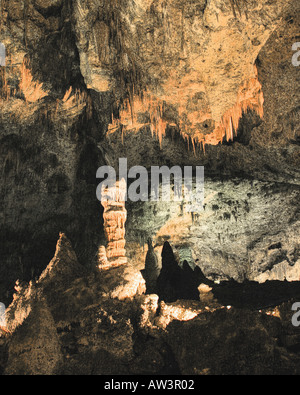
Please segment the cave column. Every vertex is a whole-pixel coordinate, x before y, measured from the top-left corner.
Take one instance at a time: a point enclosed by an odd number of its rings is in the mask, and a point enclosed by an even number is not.
[[[125,244],[126,244],[125,235],[125,224],[127,217],[127,211],[125,207],[125,199],[127,186],[125,180],[123,179],[117,182],[113,187],[103,188],[101,203],[104,208],[103,219],[104,217],[104,229],[106,240],[106,246],[100,246],[98,253],[98,257],[99,269],[104,270],[114,267],[118,267],[127,263]]]

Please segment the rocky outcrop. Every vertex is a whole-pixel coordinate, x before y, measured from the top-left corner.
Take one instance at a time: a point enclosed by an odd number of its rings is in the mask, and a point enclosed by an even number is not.
[[[183,374],[196,375],[230,375],[245,374],[256,375],[297,374],[298,368],[298,356],[290,355],[276,344],[276,329],[280,331],[280,319],[246,311],[231,309],[219,309],[214,314],[208,313],[203,314],[192,320],[184,323],[173,321],[169,328],[169,339],[174,356],[179,363],[179,368]]]
[[[7,326],[11,332],[4,337],[0,337],[0,369],[5,375],[73,374],[95,375],[140,374],[233,374],[242,372],[246,374],[268,374],[299,373],[299,337],[290,320],[292,315],[291,305],[292,301],[258,311],[251,310],[245,305],[243,310],[223,305],[218,293],[215,300],[189,301],[180,300],[170,303],[159,301],[158,295],[144,295],[145,291],[131,288],[132,292],[122,299],[113,289],[124,287],[125,266],[94,273],[82,271],[66,235],[61,235],[55,256],[37,283],[17,285],[14,300],[7,310]]]
[[[91,365],[85,367],[91,373],[98,373],[92,369],[106,369],[103,364],[97,365],[100,359],[113,360],[117,359],[123,362],[131,358],[133,353],[131,339],[133,331],[133,325],[130,321],[129,311],[131,303],[120,304],[119,299],[129,299],[139,294],[138,287],[134,288],[134,272],[131,270],[131,278],[126,273],[130,272],[129,268],[122,271],[115,269],[103,275],[87,273],[79,263],[68,239],[62,234],[57,244],[55,256],[36,283],[25,284],[17,287],[17,292],[14,296],[14,300],[7,310],[7,327],[12,335],[8,348],[5,374],[50,374],[76,372],[80,367],[84,359],[94,359]],[[113,363],[106,368],[115,372],[120,362]],[[116,331],[113,336],[108,335],[112,330]]]
[[[60,372],[57,370],[63,359],[59,339],[53,318],[45,301],[38,299],[33,302],[31,313],[21,327],[16,330],[8,348],[8,354],[6,366],[4,373],[6,375],[51,375]]]

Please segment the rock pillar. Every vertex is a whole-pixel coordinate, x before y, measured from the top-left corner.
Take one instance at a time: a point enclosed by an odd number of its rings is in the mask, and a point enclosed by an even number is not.
[[[102,190],[102,198],[101,203],[104,208],[103,218],[104,216],[104,228],[106,240],[107,241],[106,246],[100,246],[98,256],[99,267],[102,271],[113,267],[117,267],[127,263],[125,246],[126,242],[125,237],[125,224],[127,217],[127,211],[125,207],[126,183],[123,178],[121,181],[117,182],[114,186],[106,188]]]

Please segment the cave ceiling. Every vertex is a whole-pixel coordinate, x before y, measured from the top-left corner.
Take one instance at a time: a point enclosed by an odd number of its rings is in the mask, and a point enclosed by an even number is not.
[[[113,132],[121,125],[128,130],[137,130],[146,124],[150,125],[152,132],[161,140],[168,126],[176,127],[184,137],[190,137],[193,143],[216,145],[224,140],[233,139],[243,112],[253,110],[262,118],[264,97],[261,85],[258,79],[255,62],[260,51],[282,19],[282,14],[291,2],[282,0],[272,1],[217,0],[213,1],[195,0],[184,2],[176,0],[97,1],[91,0],[87,1],[77,0],[74,13],[76,20],[77,46],[80,54],[80,69],[88,87],[99,92],[113,91],[117,100],[120,99],[118,119],[113,119],[108,131]]]
[[[108,133],[121,129],[135,132],[147,124],[161,143],[167,128],[175,128],[182,136],[205,149],[205,145],[214,145],[234,139],[242,115],[249,110],[254,112],[262,119],[264,115],[264,93],[258,77],[256,62],[258,55],[272,34],[281,23],[286,10],[294,1],[278,0],[274,1],[264,0],[193,0],[184,2],[177,0],[76,0],[72,6],[60,0],[18,2],[11,0],[6,8],[2,7],[2,40],[8,51],[7,64],[10,68],[2,78],[2,97],[20,96],[30,103],[34,103],[55,92],[58,111],[69,116],[78,114],[85,109],[90,113],[90,105],[84,92],[69,83],[81,79],[86,90],[113,95],[114,107],[111,111]],[[76,47],[80,64],[76,66],[73,43]],[[62,83],[62,75],[68,76],[69,84]],[[65,68],[59,79],[52,75]],[[45,58],[44,71],[41,65],[41,56]],[[52,63],[52,71],[47,70],[46,65]],[[62,52],[55,53],[59,44]],[[64,93],[57,94],[64,87]]]

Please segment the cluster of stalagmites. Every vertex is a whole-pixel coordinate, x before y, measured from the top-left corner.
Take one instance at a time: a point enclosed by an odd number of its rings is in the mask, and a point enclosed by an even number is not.
[[[288,300],[297,291],[298,283],[279,283],[270,281],[264,284],[248,281],[240,284],[232,280],[218,284],[206,277],[198,266],[193,270],[186,260],[179,265],[169,242],[165,242],[162,251],[162,266],[160,267],[152,241],[149,237],[145,266],[142,272],[147,295],[155,294],[164,302],[170,303],[180,300],[195,300],[210,303],[216,300],[224,305],[237,305],[241,307],[247,307],[264,308],[267,304],[271,305]],[[123,179],[106,188],[102,188],[101,203],[104,208],[104,229],[106,240],[106,246],[100,246],[98,253],[98,262],[100,271],[116,267],[124,266],[128,269],[125,245],[125,225],[127,217],[127,212],[125,206],[125,199],[127,186],[125,180]],[[132,278],[137,275],[129,272],[125,276]],[[139,287],[139,279],[137,278],[136,286]]]
[[[233,280],[216,283],[206,277],[198,266],[193,270],[186,260],[180,266],[169,242],[165,242],[162,251],[162,268],[158,268],[156,255],[151,241],[148,241],[149,246],[145,264],[145,268],[142,273],[146,283],[146,294],[157,294],[160,300],[168,303],[172,303],[181,300],[191,300],[200,301],[207,305],[211,305],[217,302],[224,306],[234,306],[240,308],[248,308],[261,309],[271,306],[278,305],[289,300],[299,294],[299,281],[289,282],[271,281],[261,284],[257,282],[245,280],[242,284]]]
[[[108,269],[112,267],[117,267],[127,263],[125,244],[126,244],[125,237],[125,224],[127,217],[127,211],[125,206],[126,183],[124,179],[115,184],[114,186],[105,188],[102,189],[102,195],[101,203],[104,208],[103,218],[104,220],[104,230],[107,243],[106,246],[100,246],[98,254],[98,258],[99,268],[102,270]]]
[[[174,302],[180,299],[195,300],[199,300],[199,285],[206,280],[199,266],[194,271],[185,260],[181,268],[176,259],[171,246],[169,242],[165,242],[162,251],[162,268],[159,267],[158,260],[151,239],[148,239],[148,251],[146,256],[145,267],[142,273],[146,283],[146,294],[157,294],[160,299],[166,302]]]

